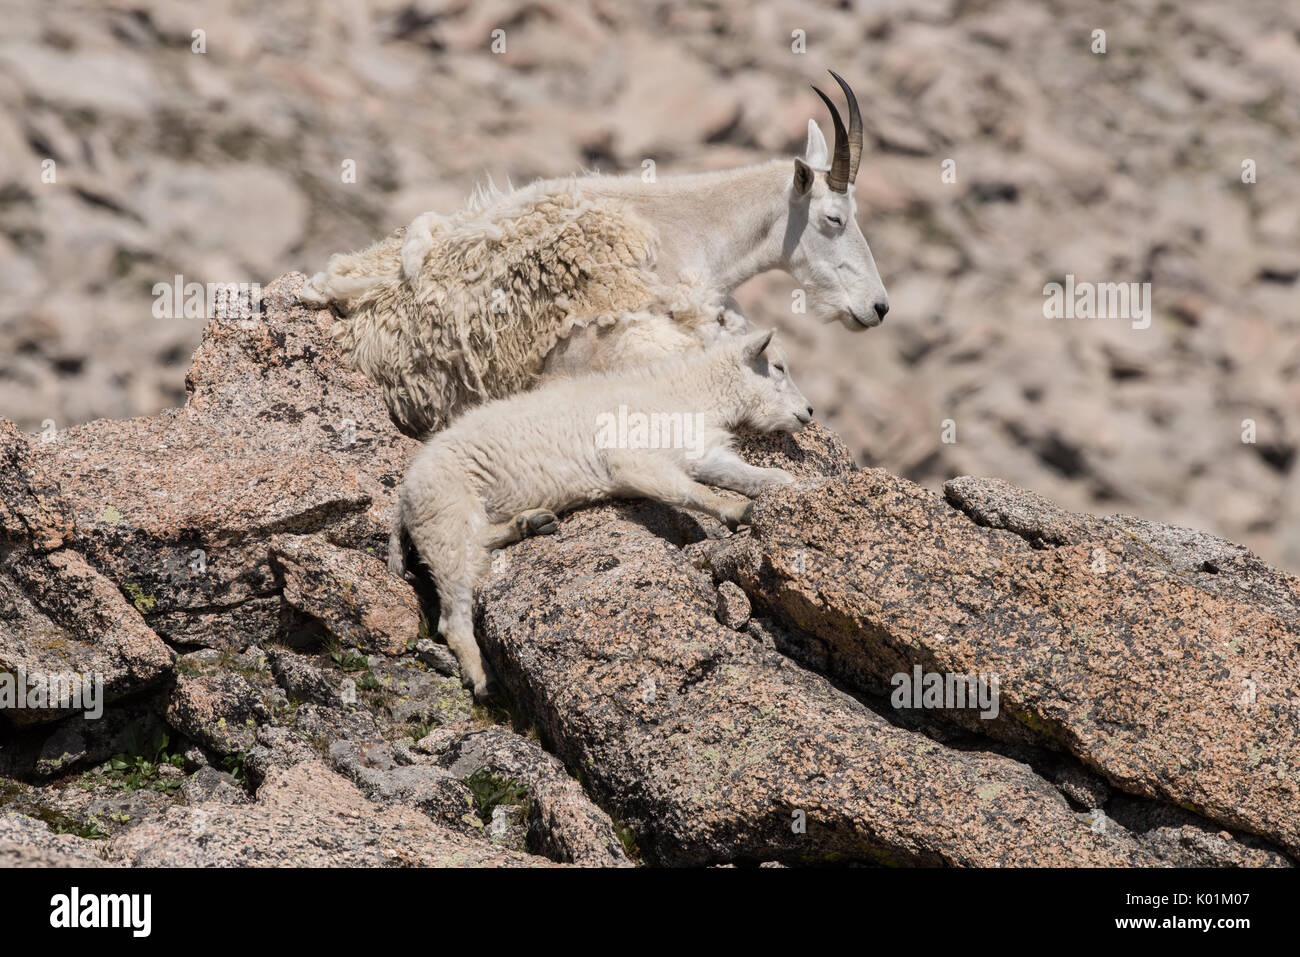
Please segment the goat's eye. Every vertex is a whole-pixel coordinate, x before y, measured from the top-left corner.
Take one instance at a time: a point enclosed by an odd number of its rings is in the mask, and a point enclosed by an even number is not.
[[[774,370],[779,373],[784,373],[786,370],[784,365],[779,363],[772,366]]]
[[[844,226],[844,221],[839,216],[828,214],[827,219],[830,223],[836,226]]]

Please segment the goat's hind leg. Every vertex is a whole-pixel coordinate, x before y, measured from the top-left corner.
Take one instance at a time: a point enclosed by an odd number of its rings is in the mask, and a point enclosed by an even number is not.
[[[475,637],[473,621],[473,587],[464,582],[456,582],[445,591],[439,584],[440,616],[438,631],[456,656],[461,668],[462,682],[472,689],[475,699],[480,702],[495,697],[497,692],[496,682],[489,665],[483,658]]]
[[[463,683],[472,688],[476,699],[483,700],[495,695],[495,682],[475,640],[473,619],[475,586],[490,565],[490,553],[481,540],[486,520],[477,502],[445,504],[434,514],[407,527],[407,532],[433,577],[439,595],[440,613],[437,630],[455,654],[460,665]]]

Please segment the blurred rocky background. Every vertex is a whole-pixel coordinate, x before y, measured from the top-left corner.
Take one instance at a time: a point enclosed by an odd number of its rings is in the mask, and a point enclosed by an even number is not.
[[[879,465],[935,488],[958,473],[997,475],[1083,512],[1128,512],[1214,531],[1289,569],[1300,566],[1300,7],[1285,0],[1103,3],[930,0],[842,3],[734,0],[709,3],[421,0],[240,2],[0,2],[0,413],[30,432],[179,405],[203,320],[154,318],[155,282],[267,282],[287,270],[317,271],[331,252],[362,246],[426,210],[451,211],[483,177],[518,183],[579,170],[638,171],[652,158],[660,176],[742,164],[801,150],[808,116],[831,128],[810,86],[833,67],[853,84],[863,105],[868,139],[857,186],[860,219],[892,298],[886,325],[857,336],[792,315],[789,277],[761,276],[739,294],[753,318],[785,329],[803,391],[864,464]],[[1044,319],[1043,286],[1069,274],[1084,282],[1151,282],[1155,312],[1149,329],[1115,319]],[[1094,53],[1094,30],[1105,30],[1106,53]],[[1258,181],[1242,182],[1247,159]]]

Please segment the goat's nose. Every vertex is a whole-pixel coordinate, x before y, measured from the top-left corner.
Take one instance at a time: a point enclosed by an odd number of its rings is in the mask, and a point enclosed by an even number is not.
[[[808,415],[810,419],[813,417],[814,411],[813,407],[809,405],[806,410]]]
[[[876,302],[873,307],[879,319],[880,319],[882,322],[889,310],[889,305],[887,301],[883,300]]]

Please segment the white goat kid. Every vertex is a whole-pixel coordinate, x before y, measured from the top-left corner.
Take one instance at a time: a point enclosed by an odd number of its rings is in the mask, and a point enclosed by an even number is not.
[[[474,589],[490,566],[490,551],[532,534],[554,532],[557,512],[608,498],[645,498],[703,511],[733,527],[747,521],[752,502],[719,495],[704,482],[753,496],[767,486],[794,481],[783,469],[749,466],[731,449],[734,431],[744,425],[762,431],[798,431],[811,420],[813,411],[790,377],[785,356],[768,332],[728,340],[690,358],[676,357],[637,371],[556,379],[529,392],[475,407],[426,443],[414,459],[399,490],[389,545],[389,568],[400,577],[405,571],[404,534],[409,536],[436,583],[441,609],[438,629],[458,658],[464,682],[481,698],[493,692],[473,634]]]
[[[862,150],[862,122],[856,98],[846,82],[835,75],[849,102],[849,129],[822,91],[836,130],[832,152],[815,121],[809,120],[805,157],[732,170],[643,181],[640,175],[583,177],[541,181],[511,192],[478,191],[464,210],[446,217],[428,212],[397,233],[359,253],[338,255],[302,289],[303,301],[336,307],[335,338],[344,352],[382,387],[396,423],[410,434],[422,435],[441,427],[464,407],[519,391],[548,375],[647,363],[662,355],[696,351],[722,336],[746,333],[749,325],[729,297],[736,287],[758,273],[777,268],[790,273],[808,294],[810,315],[858,331],[880,324],[888,308],[888,298],[857,220],[852,190]],[[679,315],[665,303],[684,294],[695,304]]]

